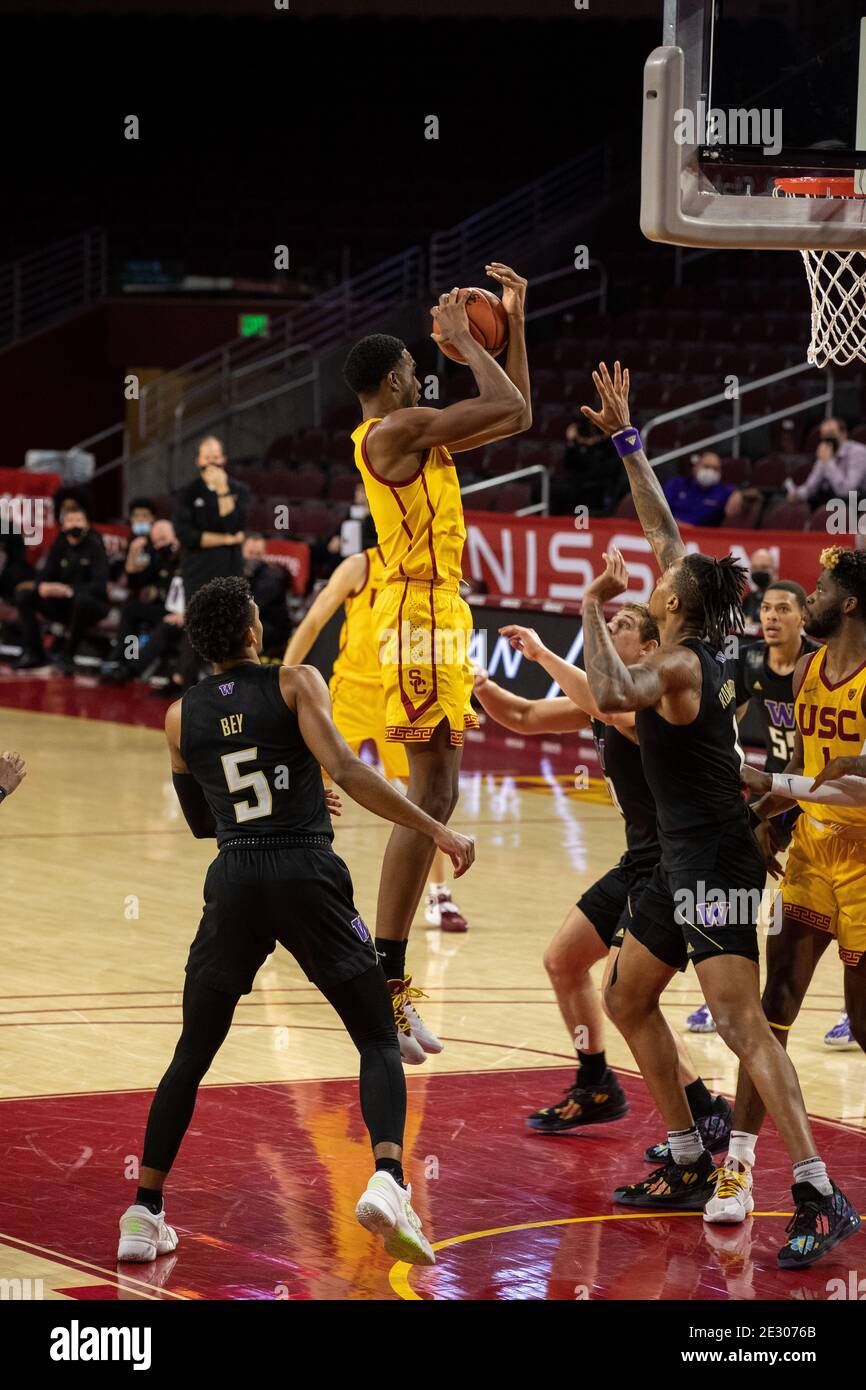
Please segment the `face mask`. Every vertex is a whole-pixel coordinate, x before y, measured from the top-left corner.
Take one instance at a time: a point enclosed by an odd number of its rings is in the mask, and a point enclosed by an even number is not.
[[[244,561],[244,573],[247,578],[252,577],[257,571],[261,562],[256,559],[248,559]]]
[[[696,473],[696,478],[700,485],[706,487],[710,487],[716,484],[720,481],[721,473],[711,468],[699,468]]]
[[[85,528],[80,526],[75,526],[67,529],[65,533],[68,537],[75,539],[80,539],[85,533]]]
[[[151,523],[141,521],[132,523],[131,529],[134,536],[146,536],[150,534],[151,528]]]
[[[763,589],[767,588],[770,582],[771,575],[768,571],[751,570],[751,578],[756,587]]]
[[[159,557],[166,558],[170,556],[174,553],[173,545],[169,544],[157,548],[156,553]]]

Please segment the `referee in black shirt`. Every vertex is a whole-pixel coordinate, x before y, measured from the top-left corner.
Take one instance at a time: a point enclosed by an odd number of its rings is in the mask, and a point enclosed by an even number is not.
[[[249,494],[245,485],[228,477],[227,462],[221,441],[212,435],[200,440],[196,461],[197,477],[177,492],[174,520],[175,530],[182,548],[181,567],[186,607],[197,590],[214,578],[243,577],[243,545]],[[186,687],[196,683],[200,662],[185,639],[180,660],[180,667]]]

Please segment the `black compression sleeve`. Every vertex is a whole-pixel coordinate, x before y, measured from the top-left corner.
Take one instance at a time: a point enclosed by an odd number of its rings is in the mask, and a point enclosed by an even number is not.
[[[180,773],[172,772],[172,779],[181,809],[191,831],[196,838],[215,838],[216,830],[214,816],[199,784],[191,773]]]

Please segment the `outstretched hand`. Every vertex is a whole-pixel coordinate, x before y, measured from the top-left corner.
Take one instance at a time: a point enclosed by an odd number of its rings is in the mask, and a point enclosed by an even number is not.
[[[595,600],[600,603],[605,603],[625,592],[628,586],[628,573],[621,551],[612,546],[609,552],[604,553],[605,568],[586,589],[583,596],[584,601]]]
[[[599,370],[592,373],[593,380],[599,395],[601,406],[600,412],[585,405],[581,407],[581,413],[602,431],[608,435],[614,434],[628,427],[630,423],[628,398],[630,385],[629,370],[622,368],[618,360],[614,365],[614,374],[612,379],[605,363],[600,363]]]

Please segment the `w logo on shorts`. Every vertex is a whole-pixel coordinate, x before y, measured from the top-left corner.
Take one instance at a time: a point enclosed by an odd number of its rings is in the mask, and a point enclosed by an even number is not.
[[[357,934],[361,940],[365,942],[370,940],[370,934],[368,929],[361,916],[359,915],[351,921],[350,925]]]
[[[698,921],[705,927],[709,928],[726,926],[728,916],[728,903],[724,901],[706,901],[696,904],[696,913]]]

